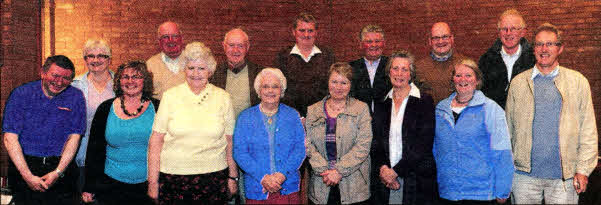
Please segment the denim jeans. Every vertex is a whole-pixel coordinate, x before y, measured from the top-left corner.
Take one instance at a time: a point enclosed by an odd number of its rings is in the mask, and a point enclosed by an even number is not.
[[[512,188],[512,204],[542,204],[544,198],[545,204],[578,204],[578,195],[573,185],[573,178],[567,180],[557,179],[548,179],[536,178],[520,174],[514,173]]]

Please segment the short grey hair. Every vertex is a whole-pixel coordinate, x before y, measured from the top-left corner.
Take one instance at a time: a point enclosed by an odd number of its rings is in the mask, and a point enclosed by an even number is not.
[[[87,40],[82,50],[82,56],[85,58],[89,51],[96,49],[101,49],[103,52],[103,54],[108,55],[110,59],[110,57],[112,57],[111,49],[106,41],[105,41],[101,39],[91,39]]]
[[[515,16],[520,18],[521,20],[521,25],[519,25],[523,28],[526,28],[526,23],[523,17],[519,11],[515,9],[507,9],[509,10],[505,10],[499,17],[497,25],[497,28],[500,28],[501,26],[501,21],[507,16]]]
[[[558,43],[561,45],[562,43],[561,31],[554,25],[550,23],[547,22],[542,24],[538,27],[537,28],[534,33],[534,37],[536,38],[536,37],[539,33],[544,31],[549,32],[551,32],[555,34],[557,38]],[[536,43],[535,41],[534,43]]]
[[[277,68],[265,68],[261,70],[261,71],[256,77],[254,83],[254,88],[260,99],[260,94],[259,94],[261,87],[262,82],[265,77],[266,76],[270,74],[275,76],[279,79],[281,90],[280,98],[284,97],[285,90],[287,89],[287,82],[285,77],[281,70]]]
[[[416,72],[415,59],[414,55],[409,52],[408,50],[400,49],[400,50],[393,52],[389,57],[389,59],[385,67],[385,73],[390,76],[390,71],[392,68],[392,64],[395,58],[403,58],[408,59],[408,60],[410,64],[409,69],[410,67],[410,79],[409,83],[415,82],[417,78]]]
[[[383,39],[385,37],[383,29],[379,26],[374,24],[370,24],[362,28],[362,29],[359,34],[359,40],[362,41],[363,41],[363,37],[365,34],[370,32],[377,33],[381,34]]]
[[[190,61],[194,61],[199,60],[207,64],[211,77],[214,72],[215,72],[216,66],[216,61],[210,49],[201,42],[195,41],[197,42],[192,42],[186,45],[185,49],[182,54],[183,54],[184,58],[182,63],[182,67],[185,67]]]

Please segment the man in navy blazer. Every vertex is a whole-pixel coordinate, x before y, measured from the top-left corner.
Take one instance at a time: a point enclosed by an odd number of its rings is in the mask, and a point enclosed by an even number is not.
[[[363,57],[349,63],[351,65],[353,73],[353,78],[351,84],[351,95],[356,98],[368,104],[370,108],[370,113],[373,113],[373,105],[374,100],[383,99],[392,86],[391,85],[385,71],[385,67],[388,62],[388,58],[382,55],[385,45],[384,33],[382,28],[377,25],[368,25],[363,28],[359,34],[360,44],[363,53]]]

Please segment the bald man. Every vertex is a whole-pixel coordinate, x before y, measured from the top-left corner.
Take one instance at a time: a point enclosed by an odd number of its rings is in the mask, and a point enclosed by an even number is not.
[[[416,62],[416,73],[419,80],[424,83],[424,91],[431,93],[431,94],[436,104],[443,99],[447,98],[451,94],[452,90],[450,82],[452,78],[453,65],[461,60],[465,58],[465,56],[460,54],[454,50],[454,37],[448,24],[444,22],[438,22],[433,25],[427,37],[428,39],[428,43],[431,47],[431,51],[429,55],[421,59]]]
[[[148,69],[153,75],[153,82],[155,93],[154,98],[161,99],[163,92],[174,86],[185,82],[185,75],[183,71],[183,66],[179,63],[184,60],[181,56],[184,47],[183,40],[179,27],[176,23],[168,21],[161,24],[158,29],[157,34],[157,40],[161,52],[149,58],[146,62]]]
[[[226,55],[226,61],[219,64],[210,81],[214,85],[224,89],[232,95],[232,101],[236,117],[243,110],[260,102],[257,93],[253,90],[253,86],[256,75],[259,73],[263,66],[258,65],[251,62],[246,59],[249,48],[250,47],[248,35],[241,28],[236,28],[226,32],[222,45]]]

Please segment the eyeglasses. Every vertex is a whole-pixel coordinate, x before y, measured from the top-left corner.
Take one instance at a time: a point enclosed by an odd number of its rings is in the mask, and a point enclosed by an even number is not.
[[[104,54],[92,55],[94,54],[89,54],[83,57],[86,59],[91,58],[101,59],[105,60],[109,58],[110,56]]]
[[[523,27],[511,27],[509,28],[505,27],[501,27],[503,28],[498,28],[499,31],[508,32],[510,32],[519,31],[523,29]]]
[[[432,36],[430,39],[433,41],[442,40],[440,39],[444,40],[448,40],[453,36],[449,35],[445,35],[441,36]]]
[[[369,39],[371,40],[363,40],[363,43],[369,44],[376,43],[380,43],[384,41],[383,39],[377,39],[373,40]]]
[[[546,45],[548,47],[556,46],[560,46],[562,44],[559,42],[545,42],[547,43],[541,42],[535,42],[534,45],[536,47],[542,47]]]
[[[135,80],[139,80],[144,78],[143,76],[139,75],[134,75],[130,76],[128,75],[124,75],[120,78],[123,80],[128,80],[130,79]]]
[[[166,34],[161,36],[160,36],[159,40],[165,41],[168,40],[179,40],[181,39],[181,35],[179,34]]]

